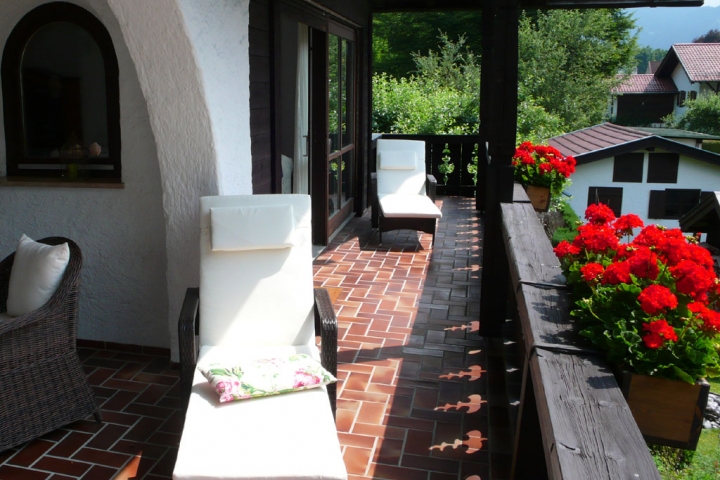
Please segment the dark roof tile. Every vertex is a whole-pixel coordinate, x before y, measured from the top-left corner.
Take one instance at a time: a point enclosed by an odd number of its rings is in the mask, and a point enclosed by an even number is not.
[[[558,149],[562,154],[574,156],[619,145],[643,138],[651,136],[651,134],[646,132],[610,123],[604,123],[551,138],[548,143]]]
[[[683,66],[689,78],[692,82],[705,81],[720,81],[720,43],[691,43],[689,44],[674,44],[672,47],[676,53],[680,62]]]
[[[633,74],[628,77],[617,87],[613,88],[613,93],[626,94],[668,93],[676,93],[677,89],[671,78],[660,78],[656,77],[652,74]]]

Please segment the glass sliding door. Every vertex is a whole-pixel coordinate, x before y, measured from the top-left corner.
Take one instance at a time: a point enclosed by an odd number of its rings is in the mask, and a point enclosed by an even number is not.
[[[352,197],[352,174],[354,170],[355,124],[354,46],[352,41],[329,33],[328,40],[328,139],[329,154],[327,160],[328,188],[328,219],[341,212],[345,212]]]

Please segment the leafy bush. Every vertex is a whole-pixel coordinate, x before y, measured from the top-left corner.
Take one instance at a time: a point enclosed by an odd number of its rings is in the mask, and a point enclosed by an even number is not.
[[[560,205],[559,209],[561,212],[566,226],[557,229],[554,233],[551,240],[553,246],[557,246],[563,240],[571,243],[577,235],[577,227],[581,222],[578,216],[567,201],[563,200]]]
[[[715,135],[720,135],[720,95],[712,94],[701,94],[698,98],[686,101],[687,110],[683,115],[679,116],[671,114],[662,120],[671,127],[676,128]]]

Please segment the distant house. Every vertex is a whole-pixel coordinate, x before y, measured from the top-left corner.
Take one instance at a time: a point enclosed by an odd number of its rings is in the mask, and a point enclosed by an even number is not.
[[[647,73],[630,75],[624,82],[613,90],[610,117],[613,122],[628,125],[661,125],[663,117],[671,113],[682,114],[686,111],[685,101],[707,92],[717,93],[720,85],[720,43],[673,44],[661,62],[650,62]]]
[[[559,149],[563,154],[575,156],[578,168],[572,178],[572,184],[565,192],[571,196],[570,205],[581,216],[588,205],[599,202],[608,204],[617,215],[635,213],[647,223],[656,223],[672,228],[678,228],[678,220],[720,185],[720,155],[701,149],[703,140],[720,139],[716,136],[670,129],[626,127],[610,123],[605,123],[552,138],[548,143]]]

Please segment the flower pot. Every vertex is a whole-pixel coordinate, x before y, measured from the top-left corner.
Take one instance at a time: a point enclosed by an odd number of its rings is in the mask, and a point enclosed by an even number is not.
[[[536,212],[546,212],[549,208],[551,195],[550,194],[550,189],[546,187],[531,185],[527,185],[525,188],[526,193],[530,201]]]
[[[703,416],[707,402],[710,386],[706,381],[700,380],[693,385],[685,382],[626,372],[616,372],[616,377],[636,422],[646,441],[650,443],[691,450],[695,450],[702,430]]]

